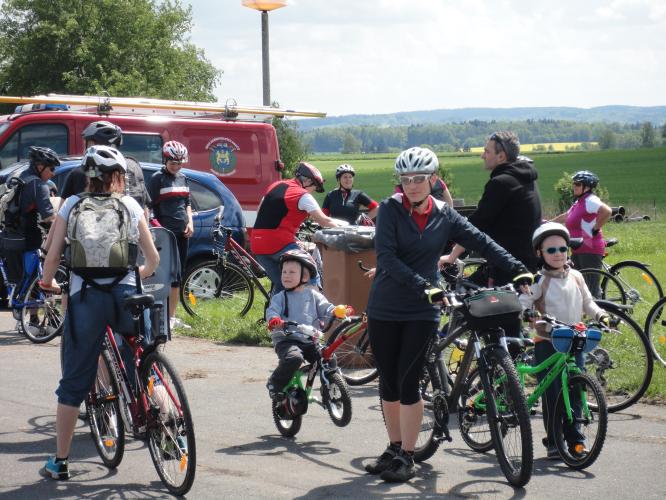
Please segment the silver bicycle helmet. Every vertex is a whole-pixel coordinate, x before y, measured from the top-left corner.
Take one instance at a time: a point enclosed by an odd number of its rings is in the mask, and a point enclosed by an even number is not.
[[[125,158],[119,151],[112,147],[108,146],[96,145],[87,149],[82,159],[81,164],[85,172],[88,177],[101,177],[105,172],[119,171],[124,174],[127,170],[127,164]]]
[[[426,148],[412,147],[400,153],[395,162],[395,171],[398,176],[408,174],[432,174],[436,172],[439,166],[438,159],[434,152]]]
[[[89,124],[82,133],[84,140],[91,140],[100,145],[110,145],[118,147],[122,144],[122,130],[116,125],[107,121],[97,121]]]
[[[346,164],[342,164],[337,167],[335,175],[337,181],[344,173],[349,173],[353,176],[355,176],[355,170],[352,165]]]

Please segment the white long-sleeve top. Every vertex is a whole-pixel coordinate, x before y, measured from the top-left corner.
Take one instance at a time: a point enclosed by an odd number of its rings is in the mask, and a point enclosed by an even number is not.
[[[583,276],[578,271],[566,266],[562,272],[552,271],[542,268],[538,275],[535,283],[530,288],[533,295],[521,294],[519,299],[524,309],[530,309],[535,304],[543,306],[536,308],[542,313],[546,313],[567,324],[573,324],[581,321],[584,313],[591,318],[598,319],[604,312],[596,303],[585,283]],[[539,303],[543,297],[543,302]]]

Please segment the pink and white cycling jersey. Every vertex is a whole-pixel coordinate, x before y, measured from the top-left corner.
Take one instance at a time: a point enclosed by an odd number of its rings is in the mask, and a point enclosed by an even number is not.
[[[583,238],[583,245],[579,248],[573,251],[574,254],[593,254],[604,255],[605,245],[601,231],[593,237],[592,231],[596,223],[599,209],[602,203],[598,196],[591,193],[586,193],[575,201],[567,213],[566,226],[569,231],[572,238]]]

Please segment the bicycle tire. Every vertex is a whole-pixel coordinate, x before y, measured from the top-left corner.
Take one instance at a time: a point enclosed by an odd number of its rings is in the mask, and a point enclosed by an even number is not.
[[[590,409],[590,420],[581,415],[574,415],[574,420],[578,425],[577,430],[585,436],[585,443],[589,446],[588,451],[582,456],[578,456],[570,450],[565,438],[566,431],[564,422],[568,419],[562,390],[559,395],[555,407],[555,413],[557,417],[553,420],[555,443],[562,459],[566,465],[575,470],[581,470],[587,468],[595,462],[601,452],[606,436],[608,420],[608,413],[603,392],[596,379],[584,373],[570,375],[568,382],[569,393],[572,400],[576,393],[584,393]],[[597,422],[597,431],[593,432],[591,425]],[[594,402],[589,401],[593,398]]]
[[[105,348],[101,354],[95,381],[92,389],[85,401],[85,405],[92,437],[97,451],[105,466],[114,469],[119,465],[123,458],[125,447],[125,430],[121,415],[119,389],[118,382],[113,371],[109,353]]]
[[[347,386],[342,376],[338,373],[328,373],[329,386],[323,385],[321,387],[322,401],[327,410],[332,421],[337,427],[345,427],[350,423],[352,416],[352,403]]]
[[[473,450],[480,453],[484,453],[493,449],[493,441],[489,424],[487,418],[487,410],[474,405],[475,399],[483,389],[483,385],[480,378],[478,368],[473,368],[469,372],[461,393],[458,409],[458,419],[461,436],[464,442]]]
[[[39,284],[41,277],[37,276],[33,280],[27,290],[23,300],[24,304],[20,311],[21,330],[31,342],[39,344],[48,342],[57,336],[61,335],[64,328],[64,314],[62,310],[62,294],[56,294],[42,290]],[[66,271],[62,268],[58,268],[55,277],[57,282],[61,283],[66,280]]]
[[[666,298],[662,298],[656,303],[652,307],[647,316],[645,326],[645,332],[650,344],[653,353],[656,360],[666,367],[666,312],[664,309],[666,305]]]
[[[378,376],[378,371],[375,364],[369,341],[367,325],[362,332],[356,334],[338,347],[335,352],[338,367],[346,383],[351,386],[360,386],[375,380]],[[342,330],[338,335],[343,335],[350,329],[357,326],[361,319],[351,323]]]
[[[254,298],[254,287],[250,279],[242,268],[234,264],[229,263],[223,264],[215,260],[202,262],[189,269],[180,289],[180,301],[187,312],[192,316],[205,317],[214,321],[218,319],[223,320],[230,312],[243,317],[251,308]]]
[[[533,466],[533,448],[530,418],[525,399],[514,364],[507,352],[500,347],[493,347],[485,354],[488,367],[488,371],[480,369],[480,376],[484,389],[485,394],[493,394],[486,398],[488,416],[493,442],[500,467],[508,482],[514,486],[521,487],[527,484],[531,478]],[[520,439],[519,449],[509,449],[511,444],[515,444]],[[518,433],[510,432],[517,427]]]
[[[594,376],[604,391],[608,411],[612,413],[626,408],[637,402],[644,394],[651,382],[654,364],[653,353],[646,336],[639,325],[627,314],[618,310],[609,308],[606,312],[610,315],[611,324],[618,323],[613,328],[621,333],[605,333],[597,347],[585,355],[585,363],[586,371]]]
[[[582,275],[594,298],[610,301],[619,304],[627,304],[627,297],[624,288],[618,279],[613,275],[601,269],[586,268],[579,270]],[[595,296],[593,288],[589,283],[595,281],[598,283],[599,289]]]
[[[431,458],[439,448],[442,431],[435,414],[435,402],[436,398],[444,397],[444,386],[443,379],[445,370],[442,359],[436,359],[434,363],[427,363],[424,368],[423,374],[420,383],[420,391],[424,406],[424,411],[419,434],[416,443],[414,451],[414,458],[415,462],[422,462]]]
[[[655,275],[645,264],[635,261],[624,260],[617,263],[610,267],[609,273],[617,277],[624,288],[627,296],[627,300],[635,306],[642,304],[646,311],[655,303],[660,299],[664,297],[663,288]],[[626,289],[628,284],[631,289]]]
[[[160,478],[169,491],[175,495],[184,495],[189,491],[194,481],[196,468],[196,439],[189,404],[181,379],[172,363],[163,353],[154,351],[144,359],[141,379],[153,418],[148,418],[147,430],[148,445],[153,463]]]
[[[300,430],[302,423],[302,415],[292,418],[284,418],[280,407],[285,401],[280,401],[272,400],[272,415],[276,427],[282,436],[289,438],[294,437]]]

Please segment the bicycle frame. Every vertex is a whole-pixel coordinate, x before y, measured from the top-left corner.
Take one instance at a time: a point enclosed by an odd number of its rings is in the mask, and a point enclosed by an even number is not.
[[[22,277],[20,282],[14,285],[8,293],[9,306],[14,309],[18,309],[38,303],[39,302],[33,301],[23,302],[24,298],[29,286],[34,278],[31,276],[26,279]],[[2,274],[2,278],[9,289],[9,284],[5,257],[0,258],[0,273]],[[41,258],[38,258],[34,276],[41,276],[43,271]],[[43,294],[40,290],[40,294],[43,298]]]
[[[247,276],[264,296],[266,300],[269,300],[269,294],[261,283],[259,278],[266,276],[265,270],[257,260],[233,239],[231,228],[219,227],[219,229],[214,229],[214,236],[215,246],[213,252],[224,265],[227,262],[228,254],[231,254],[237,264],[245,271]],[[224,245],[220,245],[218,238],[224,237]]]

